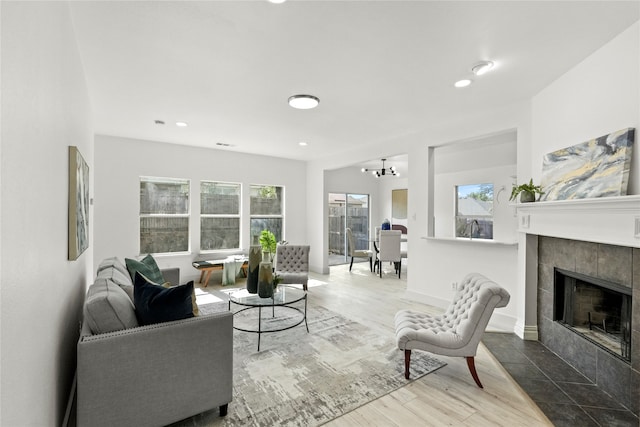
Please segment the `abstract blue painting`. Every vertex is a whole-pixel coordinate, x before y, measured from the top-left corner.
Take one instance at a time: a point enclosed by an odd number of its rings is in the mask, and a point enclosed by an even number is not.
[[[634,142],[634,128],[627,128],[580,144],[546,154],[543,159],[543,164],[541,184],[544,193],[540,199],[545,201],[620,196],[626,195],[630,168],[632,150]]]

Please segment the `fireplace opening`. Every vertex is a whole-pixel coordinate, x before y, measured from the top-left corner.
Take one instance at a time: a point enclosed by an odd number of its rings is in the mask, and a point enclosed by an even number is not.
[[[631,323],[632,293],[631,288],[612,282],[577,273],[555,268],[554,277],[554,320],[625,361],[630,362],[631,340]]]

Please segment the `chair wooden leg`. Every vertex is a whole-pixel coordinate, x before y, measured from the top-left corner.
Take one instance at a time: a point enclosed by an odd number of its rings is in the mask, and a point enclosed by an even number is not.
[[[404,354],[405,352],[405,379],[409,379],[410,375],[410,366],[411,350],[409,350],[405,349]]]
[[[353,263],[353,259],[355,258],[351,257],[351,261],[349,269],[349,271],[351,271]]]
[[[476,367],[475,369],[474,357],[466,357],[467,364],[471,374],[475,382],[478,386],[478,387],[483,388],[482,384],[481,383],[477,374]]]

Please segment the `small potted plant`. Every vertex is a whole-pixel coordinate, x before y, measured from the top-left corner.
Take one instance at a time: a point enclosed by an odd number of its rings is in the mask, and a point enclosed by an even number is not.
[[[272,280],[274,293],[275,293],[278,285],[282,280],[281,276],[275,273],[274,274]]]
[[[544,194],[544,193],[539,185],[534,185],[532,179],[528,183],[517,185],[513,184],[512,192],[509,200],[516,200],[519,194],[520,196],[520,202],[523,203],[532,202],[536,201],[536,194],[540,195]]]
[[[261,247],[262,245],[263,257],[263,261],[268,262],[272,262],[276,251],[277,243],[276,239],[274,235],[271,231],[267,230],[262,230],[259,240]],[[268,254],[265,259],[264,254]]]

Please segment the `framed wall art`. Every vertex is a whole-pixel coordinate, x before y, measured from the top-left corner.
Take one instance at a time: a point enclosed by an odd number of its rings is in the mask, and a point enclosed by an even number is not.
[[[75,260],[89,247],[89,167],[76,146],[69,146],[69,176],[68,209],[68,260]]]
[[[626,195],[630,168],[632,150],[634,143],[635,129],[627,128],[569,147],[546,154],[543,159],[543,164],[541,185],[544,192],[540,200],[561,200],[606,197],[622,196]]]

